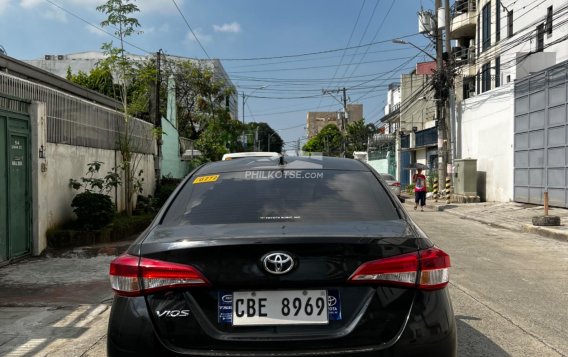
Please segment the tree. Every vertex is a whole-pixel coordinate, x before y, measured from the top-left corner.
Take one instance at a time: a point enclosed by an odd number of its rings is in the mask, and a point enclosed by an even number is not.
[[[266,123],[262,122],[250,122],[246,124],[246,128],[245,130],[247,134],[257,138],[256,143],[256,148],[252,148],[254,152],[256,150],[261,151],[281,152],[283,147],[283,141],[277,132],[273,129]],[[270,141],[270,145],[268,145],[269,139]]]
[[[244,129],[240,121],[231,118],[226,105],[227,99],[234,93],[234,89],[223,79],[215,75],[213,71],[197,62],[189,60],[179,60],[175,61],[167,61],[164,71],[164,79],[173,76],[176,83],[176,99],[178,108],[177,113],[178,128],[180,135],[194,140],[197,149],[201,151],[207,160],[219,160],[224,153],[242,150],[242,146],[237,143]]]
[[[339,157],[341,153],[342,141],[342,134],[336,124],[328,124],[315,136],[310,139],[302,148],[303,151],[314,152],[321,152],[327,156],[334,156]]]
[[[225,115],[227,111],[225,104],[228,97],[235,93],[233,88],[227,85],[226,80],[216,77],[212,70],[204,67],[199,62],[188,60],[179,60],[177,61],[168,61],[165,70],[164,68],[165,78],[173,76],[176,83],[176,98],[178,105],[178,128],[183,136],[195,140],[199,138],[201,133],[212,119],[222,119],[229,120],[230,116]]]
[[[364,119],[348,124],[346,132],[347,140],[347,154],[352,155],[353,151],[367,151],[368,140],[369,136],[376,132],[376,127],[372,124],[365,124]]]
[[[99,64],[92,69],[88,74],[80,70],[75,76],[71,72],[70,66],[67,71],[66,79],[74,83],[95,91],[115,99],[120,99],[118,95],[118,89],[114,83],[113,77],[110,68],[105,65]]]
[[[126,55],[124,47],[125,39],[137,33],[141,33],[137,29],[140,25],[137,19],[130,15],[139,12],[139,8],[129,0],[107,0],[107,2],[95,8],[108,17],[100,23],[102,27],[109,27],[114,30],[114,34],[119,40],[119,47],[114,47],[112,42],[102,44],[103,51],[107,57],[101,64],[107,67],[118,76],[117,80],[119,91],[119,97],[122,103],[123,108],[124,120],[121,133],[119,135],[119,149],[121,153],[122,163],[121,167],[124,174],[124,178],[125,206],[127,215],[132,215],[132,197],[135,193],[134,182],[138,164],[142,157],[133,150],[129,123],[130,119],[130,114],[128,96],[128,85],[134,77],[134,67],[133,63]]]

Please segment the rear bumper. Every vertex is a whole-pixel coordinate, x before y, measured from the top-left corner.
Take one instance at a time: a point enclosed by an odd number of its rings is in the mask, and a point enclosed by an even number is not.
[[[209,349],[174,351],[168,348],[156,335],[147,308],[145,299],[141,297],[130,298],[124,297],[116,297],[114,301],[109,322],[107,345],[108,356],[139,356],[143,355],[178,356],[282,356],[365,356],[418,356],[455,357],[457,353],[457,340],[456,325],[447,289],[431,292],[418,292],[406,325],[399,338],[386,345],[378,345],[362,348],[338,347],[331,350],[302,350],[294,349],[294,342],[290,342],[287,350],[257,351],[246,351],[238,347],[239,343],[235,341],[235,351],[218,350],[212,345]]]

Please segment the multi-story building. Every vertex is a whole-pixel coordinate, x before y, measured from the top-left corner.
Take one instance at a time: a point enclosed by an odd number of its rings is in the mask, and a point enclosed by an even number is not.
[[[308,112],[306,122],[307,137],[309,139],[317,135],[327,124],[334,124],[340,127],[342,112]],[[355,122],[363,119],[363,104],[347,104],[347,124]]]
[[[387,99],[388,104],[385,110],[385,115],[381,120],[385,128],[385,135],[393,135],[396,140],[396,175],[402,185],[410,184],[410,171],[405,169],[411,162],[420,162],[428,165],[435,169],[437,155],[436,100],[432,84],[433,74],[437,64],[431,61],[418,63],[411,73],[402,75],[400,84],[390,84]]]
[[[45,55],[43,59],[29,60],[23,61],[64,78],[65,78],[69,69],[74,75],[80,71],[88,74],[102,60],[106,58],[103,53],[95,51],[94,51],[67,54]],[[228,86],[233,89],[233,94],[226,100],[226,106],[233,119],[238,119],[238,92],[229,77],[219,59],[188,59],[202,67],[211,70],[217,78],[224,80]],[[146,61],[150,56],[144,56],[128,54],[128,57],[136,61]]]
[[[568,170],[566,152],[555,162],[550,161],[553,151],[568,144],[568,140],[564,130],[567,122],[566,68],[568,64],[568,0],[546,0],[537,2],[526,0],[460,0],[454,2],[450,30],[451,39],[457,40],[457,47],[451,49],[461,74],[455,80],[456,110],[455,131],[452,137],[455,142],[454,158],[477,158],[477,171],[485,181],[478,188],[480,196],[490,201],[513,201],[536,203],[542,202],[543,191],[555,190],[557,205],[568,206],[566,177],[556,180],[556,173]]]

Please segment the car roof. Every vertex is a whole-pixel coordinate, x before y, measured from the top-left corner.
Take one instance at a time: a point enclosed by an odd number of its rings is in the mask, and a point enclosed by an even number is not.
[[[234,153],[224,154],[222,158],[222,160],[228,160],[237,158],[252,157],[279,157],[280,155],[279,153],[273,152],[240,152],[238,153]]]
[[[284,156],[282,159],[285,165],[280,165],[281,157],[247,157],[236,160],[219,161],[206,164],[199,170],[198,174],[210,174],[222,172],[229,172],[253,170],[279,170],[283,169],[288,170],[301,170],[305,169],[314,170],[329,170],[352,171],[370,171],[368,167],[360,161],[352,159],[320,156],[305,157],[303,156]]]

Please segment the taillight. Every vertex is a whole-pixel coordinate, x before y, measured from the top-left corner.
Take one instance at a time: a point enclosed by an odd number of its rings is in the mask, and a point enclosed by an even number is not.
[[[437,248],[431,248],[419,252],[400,255],[368,262],[361,265],[351,276],[348,280],[353,283],[373,283],[413,287],[417,286],[418,288],[426,290],[434,290],[443,288],[448,284],[449,276],[450,258],[446,253]]]
[[[390,185],[393,186],[399,187],[402,185],[398,182],[395,182]]]
[[[419,288],[427,290],[434,290],[443,288],[449,283],[449,268],[451,265],[449,255],[440,249],[436,248],[430,248],[420,252],[421,269],[421,274],[419,284]]]
[[[110,279],[112,288],[118,295],[137,296],[162,290],[176,288],[207,286],[211,285],[206,278],[196,269],[192,266],[127,255],[123,255],[112,261],[110,267]]]

